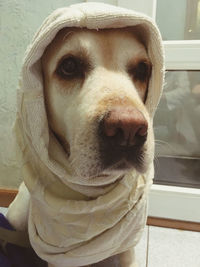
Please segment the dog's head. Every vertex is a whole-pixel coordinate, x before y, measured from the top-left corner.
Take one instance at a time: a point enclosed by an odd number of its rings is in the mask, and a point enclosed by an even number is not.
[[[51,129],[67,154],[75,175],[86,178],[112,174],[116,172],[123,174],[134,168],[140,172],[145,172],[152,161],[154,148],[154,141],[151,121],[145,104],[148,94],[148,86],[151,73],[151,62],[141,37],[134,28],[95,30],[70,28],[61,30],[47,48],[42,58],[45,98],[48,119]]]

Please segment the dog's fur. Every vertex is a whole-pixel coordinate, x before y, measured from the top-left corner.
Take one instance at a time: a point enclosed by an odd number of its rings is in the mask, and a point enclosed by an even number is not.
[[[147,52],[140,36],[137,32],[132,29],[110,29],[97,31],[93,30],[70,28],[72,29],[64,29],[59,32],[53,41],[47,48],[42,58],[42,66],[44,81],[46,108],[50,127],[66,152],[75,175],[84,179],[100,176],[112,175],[121,173],[122,175],[134,168],[140,172],[145,172],[148,168],[152,160],[154,152],[154,141],[152,127],[145,103],[148,93],[148,83],[151,73],[151,64]],[[113,136],[117,133],[111,129],[104,130],[106,137],[102,135],[102,127],[101,123],[107,118],[114,109],[116,114],[123,113],[123,120],[130,121],[134,115],[134,110],[145,121],[147,134],[145,132],[145,139],[136,151],[133,145],[128,147],[123,151],[115,149],[113,153],[109,146],[108,138]],[[14,204],[12,204],[10,214],[16,215],[11,215],[9,219],[16,227],[21,228],[27,225],[27,214],[24,214],[24,218],[18,218],[16,212],[13,213]],[[133,253],[127,252],[120,254],[119,259],[122,267],[136,266],[134,260]],[[18,196],[18,205],[25,205],[21,196],[26,190],[23,185]]]
[[[113,172],[124,171],[128,167],[134,167],[125,163],[122,171],[114,164],[108,168],[102,160],[108,152],[98,135],[98,128],[101,120],[112,108],[129,106],[137,108],[149,122],[149,117],[144,104],[147,92],[148,80],[142,81],[134,79],[134,71],[138,63],[143,62],[150,66],[148,56],[144,46],[132,33],[124,30],[106,30],[98,31],[73,29],[71,30],[62,30],[48,48],[45,53],[42,60],[45,80],[45,96],[49,122],[51,127],[66,151],[69,155],[69,159],[77,176],[84,177],[92,177],[100,174],[107,175]],[[71,56],[79,58],[83,73],[78,73],[73,77],[62,77],[60,69],[63,59]],[[152,158],[152,131],[149,124],[147,141],[144,145],[144,152],[138,160],[138,162],[133,162],[135,168],[144,172]],[[120,161],[116,163],[122,165]]]

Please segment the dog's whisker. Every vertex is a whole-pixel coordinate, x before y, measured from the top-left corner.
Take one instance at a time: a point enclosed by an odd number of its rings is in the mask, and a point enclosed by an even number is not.
[[[163,147],[161,146],[169,148],[171,150],[173,150],[173,148],[171,144],[170,143],[163,140],[155,139],[155,146],[159,146]]]
[[[168,142],[161,140],[155,140],[155,145],[156,149],[155,150],[155,154],[157,157],[164,156],[172,155],[176,154],[176,151],[173,145]]]
[[[155,154],[154,159],[154,164],[155,168],[159,168],[160,163],[158,158]]]

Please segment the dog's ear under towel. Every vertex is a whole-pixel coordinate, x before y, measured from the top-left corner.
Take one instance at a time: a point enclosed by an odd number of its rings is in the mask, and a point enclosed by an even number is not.
[[[78,177],[73,177],[71,168],[64,151],[49,128],[48,119],[46,114],[43,90],[43,81],[41,65],[41,58],[46,48],[62,28],[75,27],[100,30],[101,29],[136,27],[141,31],[142,38],[152,64],[152,73],[145,105],[152,121],[154,113],[158,104],[162,90],[164,73],[162,41],[157,27],[151,19],[143,15],[130,10],[104,4],[92,3],[83,3],[56,10],[47,18],[35,36],[26,53],[22,70],[20,84],[18,91],[18,111],[15,130],[22,155],[22,169],[24,181],[31,195],[28,225],[30,242],[37,254],[46,261],[61,267],[86,265],[100,261],[111,256],[127,250],[138,242],[146,223],[147,193],[153,177],[153,162],[145,174],[132,171],[119,180],[110,183],[107,179],[97,177],[92,180],[82,179]],[[62,195],[57,195],[52,188],[56,186],[62,188]]]

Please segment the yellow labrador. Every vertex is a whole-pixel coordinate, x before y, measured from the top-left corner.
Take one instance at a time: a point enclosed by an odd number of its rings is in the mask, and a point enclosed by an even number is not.
[[[62,30],[58,33],[53,41],[47,48],[42,58],[42,66],[45,89],[45,101],[48,118],[51,129],[68,155],[70,163],[78,177],[89,177],[125,174],[131,169],[135,169],[141,173],[145,172],[152,161],[154,150],[152,125],[145,104],[148,92],[148,84],[151,74],[151,63],[141,37],[137,32],[128,28],[120,29],[92,30],[71,28]],[[19,219],[15,210],[15,204],[11,205],[8,215],[9,221],[13,222],[17,229],[23,229],[27,226],[29,194],[23,183],[15,200],[24,212]],[[134,251],[128,251],[92,266],[111,266],[132,267],[136,266]],[[50,265],[52,267],[60,267]]]
[[[94,176],[99,174],[124,173],[131,168],[135,168],[140,172],[145,172],[153,154],[153,136],[148,114],[145,106],[145,102],[148,92],[148,84],[151,73],[151,63],[140,37],[134,32],[127,29],[108,29],[99,31],[73,28],[61,30],[54,40],[45,51],[42,60],[42,64],[45,86],[45,96],[47,112],[51,128],[68,155],[70,162],[78,175],[82,177]],[[129,251],[119,255],[118,262],[122,267],[135,266],[134,252]],[[99,266],[115,266],[112,261],[105,260]],[[90,118],[84,116],[84,109],[90,110]]]
[[[130,168],[135,168],[139,171],[144,172],[148,165],[152,148],[152,132],[148,123],[148,114],[144,105],[148,90],[148,83],[151,72],[151,64],[144,46],[133,33],[125,30],[103,30],[99,31],[73,29],[61,31],[47,49],[43,56],[42,63],[44,75],[46,105],[50,126],[68,154],[70,161],[79,177],[91,177],[104,172],[123,172]],[[84,110],[89,110],[91,115],[88,119]]]

